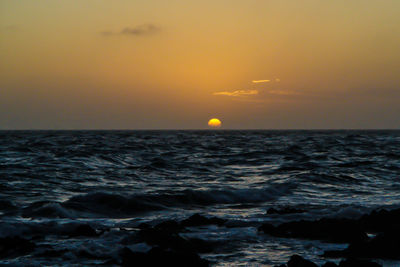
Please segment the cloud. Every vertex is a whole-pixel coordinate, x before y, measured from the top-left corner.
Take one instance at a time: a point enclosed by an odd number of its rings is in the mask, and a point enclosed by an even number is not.
[[[297,95],[301,94],[297,92],[292,90],[272,90],[268,91],[269,94],[280,95]]]
[[[108,31],[103,31],[101,34],[105,36],[117,35],[121,35],[140,36],[145,36],[154,34],[160,31],[161,30],[159,27],[152,24],[142,24],[144,25],[139,25],[135,27],[127,27],[118,32]]]
[[[253,80],[252,83],[265,83],[270,82],[270,80]]]
[[[258,90],[237,90],[235,91],[230,92],[228,91],[214,92],[213,95],[221,95],[225,96],[238,97],[254,95],[258,95]]]
[[[127,27],[121,31],[121,34],[130,35],[134,35],[138,36],[143,35],[147,35],[155,33],[159,31],[160,30],[159,27],[156,26],[152,24],[143,24],[145,25],[140,25],[136,27],[132,28]]]

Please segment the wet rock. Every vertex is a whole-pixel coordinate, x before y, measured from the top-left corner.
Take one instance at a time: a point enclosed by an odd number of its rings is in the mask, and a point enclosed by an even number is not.
[[[174,232],[170,232],[158,229],[152,228],[148,229],[145,229],[138,232],[137,237],[139,242],[144,242],[148,244],[148,245],[157,246],[164,248],[182,249],[187,248],[187,241],[178,234]]]
[[[360,229],[359,225],[355,221],[346,219],[328,219],[324,218],[316,221],[304,221],[304,220],[285,223],[275,226],[267,223],[259,227],[259,230],[267,234],[278,237],[297,238],[324,240],[330,242],[346,243],[363,241],[369,239],[366,233]]]
[[[379,210],[373,210],[370,214],[364,215],[360,218],[359,222],[362,228],[369,232],[383,232],[389,229],[397,229],[400,224],[400,209],[395,209],[390,211],[383,209]]]
[[[298,255],[293,255],[290,259],[287,264],[288,267],[318,267],[316,264],[310,261],[305,259],[302,257]]]
[[[32,242],[23,238],[17,237],[7,237],[5,238],[0,238],[0,258],[12,258],[28,254],[32,252],[36,247],[36,245]]]
[[[343,219],[323,218],[319,220],[311,221],[296,221],[284,223],[277,226],[266,223],[259,227],[260,231],[273,236],[291,238],[298,238],[322,240],[330,242],[347,243],[352,243],[356,244],[361,243],[365,243],[368,239],[367,232],[373,233],[392,232],[397,232],[400,224],[400,209],[396,209],[389,211],[382,209],[374,211],[369,214],[364,215],[359,219]],[[275,209],[270,209],[269,213],[280,213]]]
[[[141,223],[136,227],[139,229],[148,229],[152,227],[148,224],[146,223]]]
[[[328,250],[327,252],[326,250],[322,256],[326,258],[342,258],[346,256],[348,254],[344,251],[346,250]]]
[[[363,260],[350,259],[346,259],[346,260],[340,262],[339,267],[381,267],[383,266],[379,264],[371,261]]]
[[[101,264],[99,265],[101,266],[118,266],[120,265],[118,261],[119,260],[114,259],[110,259],[105,261]]]
[[[84,249],[80,249],[79,251],[75,252],[76,256],[79,258],[96,259],[104,259],[108,257],[106,257],[93,254],[88,251]]]
[[[38,257],[51,258],[60,257],[69,251],[66,249],[59,250],[53,249],[49,249],[42,252],[36,254],[34,255]]]
[[[307,260],[302,257],[298,255],[293,255],[290,259],[287,264],[283,264],[275,267],[318,267],[318,265],[317,265],[311,261]],[[338,267],[338,265],[332,262],[327,262],[320,267]]]
[[[323,254],[326,257],[338,258],[341,257],[362,258],[367,259],[379,258],[384,259],[400,259],[400,231],[396,230],[390,230],[390,231],[380,234],[373,238],[362,242],[354,242],[350,244],[347,249],[342,250],[334,251],[327,251]]]
[[[218,243],[202,240],[204,239],[196,238],[190,238],[192,239],[187,239],[188,243],[189,246],[196,251],[200,253],[211,253],[215,248],[217,244]]]
[[[277,228],[279,227],[276,227],[273,225],[269,223],[263,223],[258,229],[258,231],[260,231],[273,236],[281,236],[285,234]]]
[[[177,233],[178,232],[182,230],[183,228],[179,223],[173,220],[168,220],[159,224],[154,227],[155,229],[164,231],[173,232]]]
[[[72,237],[77,237],[82,236],[89,237],[93,237],[97,236],[96,230],[94,230],[91,226],[83,224],[81,225],[79,225],[69,233],[69,236]]]
[[[171,232],[155,228],[140,230],[137,235],[133,238],[136,243],[144,242],[151,246],[157,246],[164,249],[171,249],[181,251],[207,253],[211,252],[215,247],[216,243],[206,241],[201,239],[195,238],[188,239],[181,237],[177,232]]]
[[[0,210],[7,210],[14,209],[16,208],[12,202],[8,200],[0,200]]]
[[[221,226],[225,224],[226,220],[220,218],[214,217],[210,217],[210,218],[203,216],[199,214],[195,214],[189,217],[189,218],[182,221],[181,224],[184,227],[200,226],[207,225],[216,225]]]
[[[146,266],[147,264],[147,257],[146,253],[140,252],[134,252],[129,249],[130,248],[124,247],[119,253],[122,263],[122,266]]]
[[[289,207],[285,207],[282,209],[269,208],[267,211],[267,214],[271,215],[272,214],[277,214],[282,215],[287,214],[300,213],[304,213],[305,211],[306,210],[298,209]]]
[[[321,266],[323,267],[338,267],[338,265],[332,262],[326,262],[326,263]]]
[[[184,252],[181,251],[167,250],[157,247],[152,249],[146,253],[137,252],[133,252],[127,248],[123,249],[120,254],[122,259],[122,266],[186,266],[196,266],[202,267],[209,266],[209,262],[207,260],[201,259],[199,255],[195,253],[186,251]]]

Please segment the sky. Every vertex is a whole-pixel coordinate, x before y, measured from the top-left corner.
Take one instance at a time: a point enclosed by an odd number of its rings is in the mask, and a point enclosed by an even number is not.
[[[400,129],[400,0],[338,0],[332,1],[310,0],[297,1],[281,0],[208,0],[197,1],[159,0],[17,0],[0,0],[0,129],[207,129],[208,119],[215,117],[222,121],[223,129]]]

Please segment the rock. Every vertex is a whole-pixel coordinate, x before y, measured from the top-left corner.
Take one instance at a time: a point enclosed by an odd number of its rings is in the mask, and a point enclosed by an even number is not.
[[[91,259],[107,259],[107,257],[94,254],[84,249],[80,249],[79,251],[75,252],[76,256],[80,259],[84,258]]]
[[[305,211],[306,210],[298,209],[289,207],[285,207],[282,209],[278,210],[274,208],[270,208],[267,210],[267,214],[277,214],[282,215],[287,214],[300,213],[304,213]]]
[[[305,259],[302,257],[298,255],[293,255],[290,259],[287,264],[288,267],[318,267],[316,264],[310,261]]]
[[[274,267],[317,267],[319,266],[310,261],[305,259],[302,257],[298,255],[293,255],[290,259],[286,265],[284,264],[277,266]],[[320,267],[339,267],[338,265],[332,262],[327,262]],[[370,267],[374,267],[376,266],[372,266]]]
[[[188,243],[189,246],[199,253],[210,253],[215,249],[216,243],[208,241],[198,238],[190,238],[192,239],[187,239]]]
[[[56,250],[58,249],[49,249],[42,252],[35,254],[35,256],[40,257],[47,258],[51,258],[60,257],[69,251],[66,249]]]
[[[267,210],[267,214],[279,214],[279,211],[274,208],[270,208]]]
[[[384,209],[379,210],[373,210],[370,214],[364,215],[360,218],[359,222],[363,229],[364,229],[368,232],[383,232],[389,229],[396,229],[400,223],[400,209],[396,209],[388,211]]]
[[[32,252],[36,247],[36,245],[32,242],[23,238],[17,237],[7,237],[5,238],[0,238],[0,258],[12,258],[28,254]]]
[[[369,240],[361,242],[354,242],[349,245],[345,250],[333,251],[328,251],[323,254],[327,257],[337,258],[341,257],[373,259],[374,258],[387,259],[391,259],[400,260],[400,230],[388,230],[387,232],[379,234],[375,237]]]
[[[124,247],[119,253],[120,258],[121,256],[122,266],[147,266],[148,262],[147,261],[147,255],[146,253],[138,252],[134,252],[132,251],[128,248]]]
[[[90,226],[88,225],[83,224],[79,225],[71,232],[69,234],[70,237],[77,237],[82,236],[89,237],[93,237],[97,236],[97,234],[95,230]]]
[[[159,224],[154,227],[155,229],[164,231],[173,232],[177,233],[178,232],[182,230],[183,228],[179,223],[173,220],[168,220]]]
[[[207,253],[211,252],[214,248],[216,244],[215,243],[196,238],[187,239],[182,237],[176,232],[171,232],[154,228],[146,229],[139,231],[137,235],[133,240],[137,243],[144,242],[151,246],[157,246],[164,249],[170,249],[178,251],[194,252]]]
[[[148,253],[133,252],[127,248],[124,248],[120,254],[122,259],[122,265],[125,266],[179,266],[189,266],[202,267],[209,266],[208,260],[201,259],[199,255],[195,253],[186,252],[169,250],[165,250],[161,248],[157,247],[152,249]]]
[[[380,233],[390,230],[391,231],[396,232],[400,223],[400,209],[396,209],[389,211],[383,209],[379,210],[375,210],[369,214],[364,215],[359,219],[343,219],[324,218],[313,221],[303,221],[305,220],[289,222],[276,226],[267,223],[262,225],[259,230],[270,235],[274,236],[292,238],[299,238],[323,240],[331,242],[350,243],[358,243],[367,241],[369,239],[365,232]],[[278,214],[283,212],[272,208],[268,210],[268,214]],[[288,208],[287,212],[291,212],[291,208]]]
[[[338,265],[332,262],[327,262],[320,267],[338,267]]]
[[[258,231],[260,231],[273,236],[283,236],[284,234],[278,228],[273,225],[269,223],[263,223],[258,229]]]
[[[136,227],[139,229],[148,229],[152,227],[148,224],[146,223],[141,223]]]
[[[12,202],[8,200],[0,200],[0,210],[7,210],[14,209],[16,208]]]
[[[371,261],[363,260],[350,259],[346,259],[346,260],[340,262],[339,267],[381,267],[383,266],[379,264]]]
[[[208,218],[199,214],[195,214],[186,219],[181,222],[181,226],[186,227],[198,226],[209,225],[216,225],[221,226],[227,221],[225,220],[220,218],[214,217]]]
[[[363,241],[369,239],[366,233],[360,229],[359,225],[354,220],[344,219],[330,219],[324,218],[316,221],[303,221],[305,220],[284,223],[277,226],[276,227],[270,224],[264,224],[258,229],[261,231],[272,236],[292,238],[302,238],[307,239],[322,240],[330,242],[345,243]]]
[[[322,256],[326,258],[342,258],[346,256],[347,254],[348,253],[344,251],[346,250],[328,250],[330,251],[325,251]]]
[[[152,246],[158,246],[162,248],[171,248],[181,250],[179,249],[184,249],[188,248],[187,241],[178,234],[174,232],[170,232],[153,228],[145,229],[138,232],[137,236],[139,242],[144,242]]]

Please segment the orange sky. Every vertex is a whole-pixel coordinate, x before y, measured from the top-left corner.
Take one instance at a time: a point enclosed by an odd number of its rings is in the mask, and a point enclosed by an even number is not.
[[[221,118],[224,129],[371,128],[400,128],[400,0],[331,1],[309,0],[300,1],[240,0],[167,1],[163,0],[107,0],[29,1],[1,0],[0,5],[0,129],[204,129],[211,117]]]

